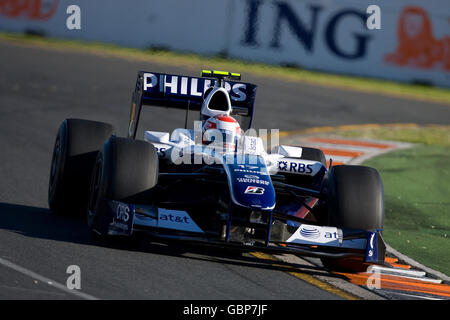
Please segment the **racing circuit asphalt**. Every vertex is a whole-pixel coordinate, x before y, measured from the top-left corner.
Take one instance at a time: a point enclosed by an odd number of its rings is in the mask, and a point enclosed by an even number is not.
[[[199,70],[194,70],[80,53],[31,48],[0,41],[0,258],[65,286],[68,275],[65,271],[70,264],[80,266],[82,292],[101,299],[341,299],[335,295],[294,277],[261,259],[220,249],[178,244],[141,243],[136,245],[128,243],[118,243],[106,246],[92,240],[83,219],[52,216],[48,211],[47,198],[48,177],[55,134],[61,121],[71,116],[113,123],[118,135],[125,135],[132,92],[137,70],[197,75]],[[263,79],[243,74],[243,80],[258,84],[254,127],[260,128],[278,128],[282,130],[304,129],[308,127],[371,123],[389,123],[450,124],[450,106],[295,83]],[[0,299],[76,299],[80,297],[37,280],[13,268],[0,264]],[[155,130],[165,130],[171,126],[183,126],[185,115],[156,108],[142,124]],[[311,275],[318,270],[308,268]]]

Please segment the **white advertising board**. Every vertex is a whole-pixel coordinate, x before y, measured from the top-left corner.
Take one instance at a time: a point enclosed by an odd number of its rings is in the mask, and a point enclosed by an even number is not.
[[[196,0],[135,0],[129,1],[105,0],[0,0],[0,30],[12,32],[38,32],[50,37],[105,42],[140,48],[161,48],[205,54],[227,54],[231,57],[274,64],[295,65],[309,69],[410,82],[422,82],[450,88],[450,2],[446,0],[413,1],[399,0],[228,0],[218,1]],[[366,10],[371,4],[380,7],[380,28],[370,30],[366,23],[370,15]],[[67,10],[70,5],[77,5],[80,9],[80,29],[69,29],[66,22],[72,16]]]

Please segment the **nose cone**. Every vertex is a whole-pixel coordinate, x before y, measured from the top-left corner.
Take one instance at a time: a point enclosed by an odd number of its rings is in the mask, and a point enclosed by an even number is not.
[[[241,164],[224,164],[224,167],[227,174],[230,192],[232,200],[236,205],[263,210],[272,210],[275,206],[275,191],[268,171],[262,159],[256,164],[251,164],[247,163]]]

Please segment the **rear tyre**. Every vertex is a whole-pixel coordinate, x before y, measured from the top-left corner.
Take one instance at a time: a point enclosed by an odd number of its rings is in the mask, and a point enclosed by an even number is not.
[[[359,229],[371,231],[383,228],[384,212],[384,194],[382,181],[380,176],[376,169],[363,166],[342,165],[332,167],[328,175],[327,194],[329,225],[335,226],[339,228],[344,228]],[[327,268],[335,270],[347,268],[346,263],[346,259],[336,259],[322,258],[322,262]]]
[[[48,195],[48,202],[51,212],[63,215],[84,213],[87,207],[88,191],[91,173],[95,163],[98,152],[104,143],[111,135],[114,129],[112,125],[100,122],[78,119],[66,119],[61,124],[55,141],[50,172]]]
[[[159,171],[159,162],[156,150],[152,144],[144,141],[134,140],[112,136],[105,144],[98,155],[91,179],[89,191],[89,201],[87,213],[87,219],[89,227],[99,236],[105,236],[107,233],[107,226],[112,218],[107,202],[109,200],[114,200],[127,203],[133,203],[137,202],[144,203],[150,201],[153,189],[157,183]]]

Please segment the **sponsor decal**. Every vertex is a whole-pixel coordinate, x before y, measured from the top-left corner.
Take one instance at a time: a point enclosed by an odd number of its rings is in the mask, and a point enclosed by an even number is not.
[[[314,239],[320,237],[320,232],[316,227],[310,226],[301,226],[299,231],[302,236],[306,238],[309,238]]]
[[[171,213],[169,214],[165,214],[163,213],[159,215],[159,220],[162,221],[168,221],[178,223],[182,223],[189,224],[190,222],[190,218],[186,216],[178,216]]]
[[[373,256],[374,247],[374,243],[373,243],[375,235],[375,233],[372,233],[370,237],[369,245],[368,256],[371,257]]]
[[[279,170],[283,171],[287,171],[288,164],[287,161],[278,161],[278,166]]]
[[[242,183],[252,183],[256,184],[269,185],[269,181],[261,180],[260,181],[259,176],[257,179],[241,178],[236,178],[237,182]]]
[[[249,142],[249,144],[248,149],[254,151],[256,151],[256,141],[258,140],[254,139],[250,139],[253,137],[250,137]]]
[[[307,164],[299,162],[289,161],[280,160],[279,162],[278,160],[278,167],[279,171],[293,172],[298,173],[307,174],[311,174],[313,171],[313,165],[311,164]]]
[[[192,219],[186,211],[175,210],[171,210],[162,208],[158,208],[158,227],[170,229],[174,229],[184,231],[195,232],[204,233]]]
[[[158,149],[158,147],[154,145],[155,148],[158,155],[159,156],[164,158],[166,156],[166,152],[167,148],[165,147],[159,147]]]
[[[292,235],[286,242],[299,243],[307,243],[305,244],[314,243],[319,243],[325,245],[336,246],[340,246],[342,238],[340,230],[334,227],[326,227],[310,225],[305,224],[301,224],[297,230]]]
[[[238,169],[234,169],[235,172],[252,173],[250,174],[259,175],[269,175],[265,172],[254,170]]]
[[[244,155],[257,155],[264,151],[264,146],[260,137],[258,137],[258,133],[254,129],[250,128],[241,137],[238,141],[238,152]],[[267,129],[259,129],[259,136],[267,136]],[[278,134],[273,132],[275,130],[271,130],[271,134]],[[255,159],[252,156],[251,160]],[[271,135],[272,139],[274,137]],[[270,141],[273,142],[273,140]]]
[[[376,261],[378,257],[377,238],[377,232],[371,232],[368,234],[368,238],[366,252],[366,257],[365,261],[367,262],[371,262]]]
[[[248,186],[245,191],[244,193],[247,194],[256,194],[260,195],[264,194],[265,189],[261,187],[253,186]]]
[[[237,165],[242,169],[244,169],[253,170],[257,169],[260,167],[251,165],[239,164],[241,165]]]
[[[233,171],[235,172],[250,173],[248,174],[259,176],[264,175],[268,175],[267,169],[265,167],[261,167],[252,165],[244,164],[240,164],[236,166],[240,168],[234,168]]]
[[[114,215],[108,229],[108,235],[131,235],[134,221],[134,210],[132,205],[130,205],[116,201],[110,201],[110,207]]]
[[[155,87],[160,92],[180,95],[189,96],[196,96],[201,97],[206,90],[213,85],[212,80],[210,79],[171,75],[147,73],[144,73],[143,91],[153,91]],[[247,88],[246,84],[242,83],[232,83],[225,81],[224,84],[225,88],[230,94],[231,101],[244,101],[248,98],[245,92]]]
[[[122,203],[118,203],[116,209],[116,213],[115,220],[118,221],[124,222],[127,223],[130,217],[130,209],[128,205]]]

